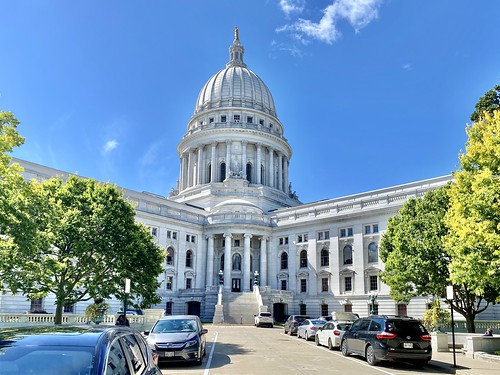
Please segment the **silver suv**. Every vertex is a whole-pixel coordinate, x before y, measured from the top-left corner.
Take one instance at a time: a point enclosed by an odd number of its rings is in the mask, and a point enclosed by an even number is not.
[[[255,316],[254,325],[257,327],[267,326],[272,328],[274,325],[274,320],[272,314],[269,312],[262,312]]]

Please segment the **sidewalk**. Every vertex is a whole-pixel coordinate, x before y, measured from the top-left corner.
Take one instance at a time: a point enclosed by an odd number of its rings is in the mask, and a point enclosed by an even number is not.
[[[475,358],[467,358],[462,352],[458,350],[455,355],[456,361],[456,368],[453,367],[453,352],[433,352],[432,359],[427,366],[438,368],[444,372],[451,374],[466,375],[489,375],[498,374],[500,369],[500,356],[482,355],[478,353]]]

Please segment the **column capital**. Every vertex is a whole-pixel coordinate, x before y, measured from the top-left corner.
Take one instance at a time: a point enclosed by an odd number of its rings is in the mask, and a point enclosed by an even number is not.
[[[226,238],[232,238],[232,233],[225,233],[222,235]]]
[[[247,238],[251,239],[253,236],[252,234],[246,233],[245,232],[244,237]]]

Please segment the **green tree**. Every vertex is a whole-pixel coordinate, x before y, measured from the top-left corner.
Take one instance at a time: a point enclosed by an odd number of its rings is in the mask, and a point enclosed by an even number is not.
[[[475,106],[475,111],[471,115],[470,120],[473,122],[477,122],[484,116],[484,112],[491,114],[496,110],[500,110],[500,85],[496,85],[494,88],[485,93],[485,95],[481,97]]]
[[[390,218],[388,224],[388,229],[381,239],[380,250],[381,259],[385,262],[385,269],[381,274],[381,278],[391,289],[391,297],[397,301],[408,302],[415,296],[433,296],[437,298],[444,298],[446,287],[450,282],[449,267],[452,257],[443,244],[444,239],[449,231],[444,220],[446,213],[450,206],[448,192],[452,185],[447,185],[428,192],[420,199],[415,198],[407,201],[397,216]],[[482,304],[485,295],[476,295],[465,281],[456,279],[454,283],[455,287],[455,302],[453,306],[454,310],[463,315],[466,319],[469,332],[474,332],[474,320],[476,315],[487,308],[488,304]]]
[[[163,252],[154,242],[151,234],[143,224],[134,222],[134,207],[124,200],[122,193],[114,185],[98,183],[94,180],[71,176],[65,182],[58,178],[53,178],[42,182],[30,181],[30,199],[33,203],[32,217],[36,222],[38,240],[35,245],[29,243],[26,247],[21,243],[17,246],[13,247],[8,255],[10,264],[0,263],[1,268],[9,267],[11,271],[4,280],[14,294],[19,292],[30,298],[40,298],[52,292],[56,298],[56,324],[61,324],[64,305],[94,299],[115,297],[122,298],[125,278],[131,278],[131,295],[141,299],[143,304],[159,303],[159,297],[155,294],[158,287],[157,277],[162,271]]]
[[[450,208],[446,216],[446,223],[451,229],[445,241],[446,250],[451,254],[450,275],[452,281],[466,283],[471,292],[483,296],[490,302],[499,301],[500,285],[500,132],[500,111],[496,111],[491,115],[487,112],[481,121],[469,125],[466,130],[468,137],[466,151],[459,156],[460,164],[460,169],[454,173],[455,182],[450,190]]]

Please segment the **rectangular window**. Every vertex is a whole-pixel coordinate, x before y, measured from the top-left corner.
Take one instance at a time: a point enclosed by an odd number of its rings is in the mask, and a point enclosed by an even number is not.
[[[192,280],[191,278],[187,278],[186,281],[186,289],[191,289],[192,285],[190,284],[192,284]]]
[[[345,304],[344,307],[344,312],[352,312],[352,304]]]
[[[222,115],[221,118],[221,122],[225,123],[227,118],[225,115]]]
[[[329,279],[327,278],[322,278],[321,280],[322,286],[321,288],[322,292],[328,292],[329,288],[329,282],[328,284]]]
[[[352,291],[352,277],[350,276],[348,276],[344,278],[344,289],[347,293],[348,292]]]
[[[288,245],[289,242],[288,237],[280,237],[279,240],[279,245]]]
[[[31,300],[30,311],[34,312],[35,311],[40,311],[42,310],[43,300],[41,299],[33,299]]]
[[[186,237],[186,242],[195,243],[196,239],[196,236],[187,234]]]
[[[287,284],[286,280],[281,280],[281,290],[287,290]]]
[[[307,315],[307,308],[306,304],[299,304],[299,311],[300,315]]]
[[[328,304],[322,304],[321,307],[321,316],[326,316],[330,315],[329,312]]]
[[[370,225],[366,225],[365,228],[365,235],[367,234],[371,234],[371,227]]]
[[[321,231],[317,233],[317,237],[318,241],[329,240],[329,231]]]
[[[157,237],[158,235],[158,228],[156,227],[150,227],[152,236]]]
[[[166,283],[166,289],[168,290],[172,290],[173,284],[173,276],[167,276]]]
[[[74,313],[74,304],[65,304],[63,307],[63,312],[66,313]]]
[[[398,304],[397,307],[397,315],[400,316],[407,316],[407,305],[405,304]]]
[[[236,247],[240,247],[240,241],[239,239],[235,239],[234,242],[234,246]]]
[[[233,121],[236,122],[240,122],[240,115],[233,115]]]
[[[260,125],[264,125],[264,120],[262,119],[260,119],[259,122]]]
[[[374,224],[372,228],[373,233],[378,233],[379,231],[378,224]]]
[[[172,315],[173,307],[173,302],[169,302],[171,301],[167,302],[166,301],[165,314],[166,315]]]
[[[253,117],[249,116],[247,116],[247,123],[253,123]]]
[[[300,292],[302,293],[306,293],[307,291],[307,280],[305,279],[300,279]]]
[[[352,237],[353,235],[353,228],[351,227],[347,228],[341,228],[340,231],[340,237]]]
[[[177,232],[173,231],[167,230],[167,239],[172,239],[176,240],[177,238]]]
[[[369,290],[371,291],[378,290],[378,276],[374,275],[371,275],[369,281]]]
[[[213,123],[214,122],[214,118],[212,117],[209,118],[209,123]]]
[[[366,235],[371,234],[375,234],[379,232],[378,225],[379,224],[373,224],[369,225],[365,225],[364,228],[364,234]]]
[[[297,235],[297,242],[300,243],[307,242],[308,240],[308,235],[306,232],[305,234],[301,234]]]

